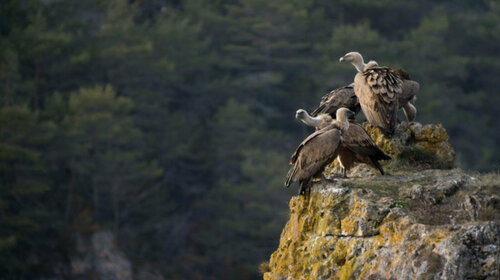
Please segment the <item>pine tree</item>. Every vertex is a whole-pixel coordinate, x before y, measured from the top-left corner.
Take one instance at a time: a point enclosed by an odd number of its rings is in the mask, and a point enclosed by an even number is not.
[[[0,108],[0,251],[0,273],[4,279],[25,279],[37,276],[52,276],[52,265],[56,262],[62,260],[64,249],[58,249],[59,241],[50,236],[57,234],[58,218],[51,205],[46,200],[51,187],[51,179],[49,178],[43,163],[43,146],[49,138],[45,127],[38,123],[37,114],[32,112],[27,106],[20,105]]]

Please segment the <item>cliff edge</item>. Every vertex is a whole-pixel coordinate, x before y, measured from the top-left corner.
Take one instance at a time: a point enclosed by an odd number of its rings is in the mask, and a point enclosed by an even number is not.
[[[278,249],[272,254],[269,262],[263,264],[264,279],[467,279],[500,279],[500,174],[468,174],[458,169],[436,169],[436,166],[447,166],[454,155],[453,150],[442,133],[444,129],[440,125],[423,126],[419,124],[412,124],[401,129],[407,136],[406,143],[399,140],[377,139],[375,130],[367,130],[377,142],[386,141],[385,151],[390,153],[394,160],[386,165],[388,176],[379,176],[361,166],[350,173],[351,179],[335,178],[335,163],[326,172],[334,181],[324,185],[319,182],[314,184],[310,197],[296,196],[290,200],[290,218],[282,232]],[[417,135],[415,130],[428,131]]]

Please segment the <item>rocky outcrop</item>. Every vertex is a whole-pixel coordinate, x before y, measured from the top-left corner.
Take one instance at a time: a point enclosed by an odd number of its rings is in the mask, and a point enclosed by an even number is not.
[[[450,170],[428,170],[416,172],[394,172],[392,176],[340,179],[327,185],[315,184],[310,197],[294,196],[290,202],[291,216],[282,233],[279,247],[271,257],[263,279],[493,279],[500,279],[500,218],[499,175],[469,176],[458,169]]]
[[[392,158],[392,165],[400,167],[408,163],[422,167],[431,168],[452,168],[455,157],[455,152],[449,141],[449,137],[444,127],[440,124],[428,124],[424,125],[417,122],[400,122],[396,127],[394,136],[390,138],[383,135],[379,129],[365,122],[362,126],[375,141],[378,146]],[[350,177],[356,176],[360,177],[373,176],[378,173],[377,170],[357,168],[349,172]],[[327,168],[325,174],[330,177],[340,173],[337,160],[334,160]]]
[[[295,196],[290,201],[290,219],[283,230],[278,248],[271,256],[270,261],[261,266],[265,279],[395,279],[500,279],[500,174],[482,174],[469,175],[458,169],[450,169],[456,156],[443,125],[401,122],[397,127],[393,138],[386,138],[378,129],[365,123],[364,127],[376,142],[393,159],[383,163],[387,176],[380,176],[377,171],[362,165],[353,168],[345,179],[338,176],[338,165],[336,160],[325,169],[324,176],[331,179],[332,183],[315,182],[309,197]]]
[[[406,152],[411,151],[418,151],[427,155],[435,158],[443,163],[452,164],[455,158],[455,153],[453,148],[449,142],[449,137],[442,124],[429,124],[423,125],[417,122],[402,122],[397,125],[394,137],[390,138],[387,137],[382,134],[379,129],[366,123],[363,124],[363,126],[376,142],[378,146],[392,157],[397,158],[401,156]]]

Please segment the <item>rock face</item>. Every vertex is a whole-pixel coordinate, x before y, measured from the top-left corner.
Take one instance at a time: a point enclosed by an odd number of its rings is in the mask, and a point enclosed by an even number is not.
[[[395,131],[395,135],[391,138],[384,136],[379,129],[365,122],[362,126],[375,141],[380,148],[395,160],[399,164],[398,160],[419,162],[417,164],[427,164],[427,167],[438,168],[448,168],[452,166],[455,158],[455,152],[449,141],[449,137],[444,127],[440,124],[429,124],[423,125],[417,122],[409,122],[411,123],[402,122],[398,124]],[[355,176],[363,177],[376,175],[378,171],[370,169],[356,169],[349,173],[350,177]],[[331,177],[340,172],[337,160],[335,160],[329,166],[326,171],[326,175]]]
[[[390,138],[385,137],[380,131],[379,129],[366,123],[362,125],[375,141],[379,147],[391,156],[396,158],[402,155],[405,151],[414,150],[433,156],[444,163],[453,163],[455,157],[455,153],[449,141],[449,137],[444,127],[440,124],[429,124],[423,125],[417,122],[402,122],[397,125],[394,137]]]
[[[292,198],[290,202],[291,216],[281,235],[279,248],[273,253],[265,270],[264,279],[457,279],[500,279],[500,199],[498,189],[500,185],[500,174],[469,176],[458,169],[450,170],[435,170],[392,172],[391,176],[339,179],[327,185],[315,184],[309,198],[298,196]]]

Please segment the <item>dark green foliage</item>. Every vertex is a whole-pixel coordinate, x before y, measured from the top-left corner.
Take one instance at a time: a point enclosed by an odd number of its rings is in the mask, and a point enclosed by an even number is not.
[[[417,104],[419,122],[443,123],[457,152],[459,166],[480,170],[495,170],[500,162],[500,122],[496,121],[500,82],[499,36],[500,6],[494,1],[414,1],[317,0],[161,1],[97,0],[77,1],[29,1],[7,0],[0,3],[0,271],[1,279],[30,279],[58,275],[69,276],[68,263],[73,248],[72,233],[90,234],[101,229],[113,229],[120,246],[138,267],[145,263],[153,264],[167,279],[254,279],[259,277],[258,266],[276,247],[281,229],[287,217],[287,201],[294,189],[285,191],[281,188],[287,168],[287,160],[297,144],[312,131],[292,119],[297,108],[314,109],[325,92],[352,82],[355,70],[352,66],[338,63],[338,58],[350,50],[356,50],[384,65],[405,69],[422,85]],[[397,165],[445,168],[431,156],[408,150]],[[364,187],[391,193],[398,188],[374,183]],[[487,209],[481,216],[491,217]],[[408,207],[402,202],[393,207]]]
[[[25,106],[11,106],[0,109],[0,175],[0,274],[17,279],[23,279],[32,275],[52,275],[52,264],[42,261],[46,258],[54,260],[58,260],[63,257],[57,253],[64,250],[51,250],[59,245],[60,241],[56,238],[50,238],[51,233],[57,238],[57,232],[55,228],[58,222],[57,215],[51,207],[51,203],[44,203],[50,188],[50,180],[43,162],[43,151],[41,147],[45,145],[44,128],[37,126],[37,115]]]

